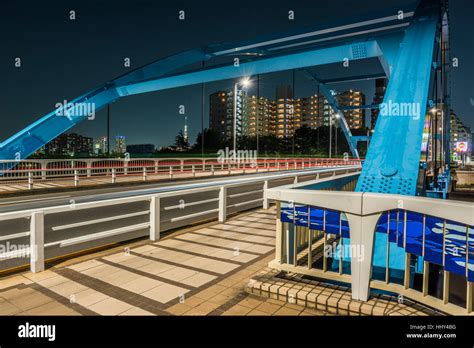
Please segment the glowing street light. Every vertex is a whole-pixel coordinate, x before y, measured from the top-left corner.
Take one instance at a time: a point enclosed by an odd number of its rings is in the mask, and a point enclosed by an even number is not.
[[[236,143],[237,131],[236,133],[237,125],[237,92],[239,83],[242,87],[246,88],[251,85],[251,81],[249,77],[246,77],[240,81],[235,83],[234,86],[234,98],[233,119],[233,147],[234,153],[235,155],[236,147]]]

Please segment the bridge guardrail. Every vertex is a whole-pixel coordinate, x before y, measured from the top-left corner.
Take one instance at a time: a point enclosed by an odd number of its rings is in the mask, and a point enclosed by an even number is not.
[[[220,161],[215,158],[151,159],[144,158],[140,159],[136,158],[128,160],[122,159],[33,160],[9,161],[0,160],[0,184],[27,184],[28,190],[33,190],[36,184],[46,183],[51,181],[69,182],[71,186],[80,186],[82,180],[107,179],[111,183],[116,183],[126,178],[136,178],[146,181],[155,178],[168,178],[205,176],[214,175],[229,175],[239,173],[269,171],[276,171],[335,166],[360,165],[360,160],[334,158],[330,159],[302,158],[262,158],[255,161]]]
[[[0,241],[15,246],[14,250],[3,250],[0,254],[0,260],[13,261],[8,266],[25,265],[24,258],[29,258],[31,271],[36,272],[44,270],[45,259],[52,258],[90,248],[149,235],[150,240],[158,240],[162,232],[216,218],[221,222],[225,221],[229,215],[261,206],[268,208],[269,200],[264,197],[264,189],[277,185],[310,180],[321,177],[334,178],[344,175],[359,175],[360,166],[348,166],[339,168],[311,170],[301,172],[270,175],[262,178],[243,178],[237,183],[223,184],[217,183],[213,186],[191,188],[160,193],[82,203],[75,203],[72,199],[68,205],[49,207],[38,210],[27,210],[0,214]]]
[[[363,192],[340,192],[305,189],[306,183],[265,190],[265,198],[275,200],[277,205],[276,240],[276,258],[269,265],[281,271],[287,271],[350,284],[353,299],[367,301],[372,288],[399,294],[455,314],[472,313],[474,292],[474,203],[421,197]],[[450,303],[449,278],[466,283],[465,309]],[[439,269],[442,275],[442,299],[430,295],[432,285],[429,281],[434,269]],[[414,281],[415,273],[422,278],[420,291],[415,289]],[[319,255],[320,260],[316,262],[313,255]]]

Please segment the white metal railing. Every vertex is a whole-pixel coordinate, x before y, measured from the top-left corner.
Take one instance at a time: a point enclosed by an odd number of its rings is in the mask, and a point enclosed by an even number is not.
[[[0,184],[27,184],[27,189],[33,190],[36,184],[46,183],[53,181],[69,182],[71,186],[77,186],[88,180],[96,184],[95,179],[108,179],[110,183],[116,183],[125,178],[147,181],[151,178],[167,177],[171,179],[179,177],[193,177],[207,175],[229,175],[249,172],[276,171],[335,166],[360,165],[360,160],[347,159],[303,158],[260,158],[254,161],[221,161],[216,158],[170,158],[164,159],[142,158],[135,158],[131,159],[81,159],[65,160],[49,159],[12,161],[14,160],[0,160]]]
[[[410,253],[405,250],[405,261],[403,284],[390,283],[388,261],[386,261],[386,280],[371,279],[376,227],[382,214],[395,211],[402,211],[404,215],[403,221],[402,235],[407,236],[407,212],[422,215],[422,253],[424,253],[425,231],[425,218],[429,216],[445,222],[440,226],[446,226],[446,221],[452,221],[465,227],[466,261],[468,253],[468,242],[474,237],[469,230],[474,224],[474,204],[469,202],[455,201],[420,197],[364,192],[340,192],[317,190],[309,190],[302,187],[313,183],[307,181],[303,184],[283,186],[266,190],[264,197],[276,201],[277,207],[276,230],[276,255],[270,266],[280,270],[314,276],[320,278],[350,283],[353,299],[365,301],[369,299],[370,287],[395,292],[432,306],[434,304],[444,306],[443,310],[456,314],[463,313],[449,302],[449,272],[444,269],[443,299],[439,300],[428,295],[428,261],[424,260],[423,289],[420,295],[409,287],[410,275]],[[316,232],[325,228],[327,211],[339,212],[344,215],[349,230],[350,250],[363,250],[363,256],[350,253],[350,274],[343,273],[340,264],[339,273],[327,271],[326,258],[322,253],[323,262],[314,269],[312,255],[316,245],[326,251],[329,232],[323,234],[324,244],[314,242]],[[323,212],[324,219],[321,226],[313,222],[308,209],[307,226],[302,226],[295,221],[290,229],[287,222],[281,222],[280,215],[282,204],[290,205],[290,207],[312,207]],[[473,283],[466,280],[466,304],[467,313],[473,312]],[[449,232],[446,228],[441,227],[443,243],[447,240]],[[303,255],[302,261],[304,265],[298,264],[298,255]],[[298,214],[294,210],[293,219]],[[338,256],[341,263],[343,256]],[[320,226],[313,230],[312,226]],[[467,275],[467,260],[466,262],[466,279]],[[407,237],[403,237],[404,244]],[[299,232],[295,233],[296,226]]]
[[[0,213],[0,234],[2,231],[2,223],[11,223],[8,232],[0,235],[2,242],[29,237],[29,247],[19,249],[15,252],[0,253],[0,260],[11,259],[25,256],[25,249],[30,260],[31,271],[35,272],[44,271],[45,249],[69,247],[83,243],[98,241],[109,237],[120,236],[121,240],[131,239],[125,235],[130,232],[144,231],[144,235],[149,234],[150,240],[159,240],[161,232],[204,220],[217,218],[223,223],[228,215],[260,206],[269,207],[269,199],[264,197],[264,190],[273,186],[323,177],[327,180],[352,172],[358,173],[361,166],[347,166],[342,168],[309,170],[291,173],[270,174],[259,178],[242,178],[228,184],[218,182],[210,186],[199,187],[166,192],[80,203],[71,202],[67,205],[4,213]],[[107,211],[112,207],[122,210],[126,204],[139,204],[131,212],[110,215]],[[21,226],[25,219],[29,220],[29,227],[27,231],[11,227],[13,221],[15,226]],[[85,233],[83,229],[92,230],[104,223],[105,228],[91,233]],[[60,239],[60,231],[67,231],[70,238]],[[65,224],[60,222],[71,218],[75,221]],[[87,210],[88,214],[80,213]],[[113,222],[118,225],[112,227]],[[67,217],[61,216],[66,213]]]

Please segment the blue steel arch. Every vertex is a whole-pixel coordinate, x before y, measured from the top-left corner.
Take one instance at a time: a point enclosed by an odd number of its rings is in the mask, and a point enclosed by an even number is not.
[[[329,28],[320,28],[312,32],[296,34],[285,37],[270,37],[265,41],[246,42],[238,46],[222,45],[189,51],[165,58],[121,76],[71,101],[73,105],[69,113],[75,116],[59,116],[56,109],[0,144],[0,159],[24,159],[53,139],[86,119],[88,107],[92,102],[97,110],[118,99],[125,96],[196,84],[257,74],[294,69],[306,69],[312,67],[323,67],[334,68],[347,58],[354,62],[367,60],[371,64],[381,67],[376,74],[390,78],[384,102],[401,103],[417,103],[421,106],[418,120],[404,115],[393,117],[379,117],[360,179],[357,187],[358,191],[397,193],[415,195],[424,118],[430,83],[435,34],[439,20],[439,12],[445,1],[425,1],[420,3],[415,12],[409,9],[405,11],[402,19],[395,11],[389,15],[381,18],[369,19]],[[241,55],[252,53],[250,58],[243,59],[237,68],[230,64],[216,65],[198,69],[188,69],[194,64],[220,57]],[[350,70],[334,79],[314,74],[310,75],[321,85],[323,93],[328,91],[327,82],[372,78],[376,76],[368,72],[356,75]],[[341,124],[350,146],[354,148],[350,133],[340,117]],[[332,103],[333,108],[338,109],[337,103]],[[326,97],[332,100],[327,92]]]

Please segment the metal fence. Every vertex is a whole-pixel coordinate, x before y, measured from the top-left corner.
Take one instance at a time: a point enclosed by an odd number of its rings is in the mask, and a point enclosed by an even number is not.
[[[166,159],[135,158],[131,159],[91,159],[57,160],[52,159],[44,160],[0,161],[0,184],[27,184],[27,188],[33,190],[35,184],[51,182],[60,182],[72,186],[77,186],[88,180],[92,182],[96,179],[104,179],[111,183],[133,179],[146,181],[151,179],[205,176],[212,175],[226,175],[267,171],[276,171],[335,166],[360,165],[360,160],[347,159],[285,158],[261,158],[254,161],[243,161],[221,160],[214,158],[170,158]]]

